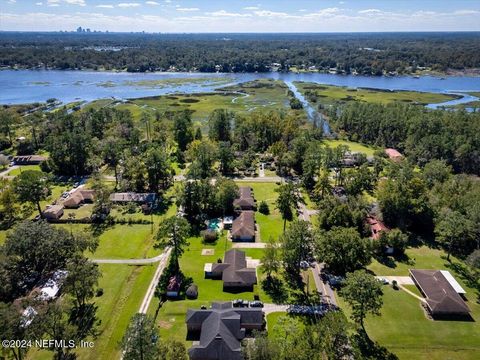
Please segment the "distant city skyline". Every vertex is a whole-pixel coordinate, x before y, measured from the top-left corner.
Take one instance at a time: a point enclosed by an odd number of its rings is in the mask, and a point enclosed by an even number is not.
[[[75,31],[79,26],[93,30],[121,32],[141,31],[152,32],[372,32],[395,31],[480,31],[480,1],[448,1],[444,0],[410,1],[403,0],[379,1],[368,0],[324,1],[309,1],[305,0],[293,1],[274,0],[256,1],[219,1],[166,0],[146,1],[126,0],[122,1],[102,0],[0,0],[0,31]]]

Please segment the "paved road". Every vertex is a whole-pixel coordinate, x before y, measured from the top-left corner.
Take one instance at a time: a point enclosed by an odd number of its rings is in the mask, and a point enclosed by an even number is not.
[[[8,179],[10,180],[14,178],[13,176],[9,176],[8,174],[13,170],[19,168],[18,164],[10,167],[4,171],[0,172],[0,178]]]
[[[267,244],[266,243],[258,242],[253,243],[243,242],[239,242],[237,243],[232,243],[232,248],[265,248]]]
[[[271,313],[278,312],[286,312],[288,308],[291,305],[281,305],[266,303],[263,308],[263,312],[267,315]]]
[[[149,307],[152,300],[153,299],[158,282],[166,266],[171,252],[171,248],[167,248],[161,255],[161,258],[154,276],[151,281],[140,307],[139,313],[143,313],[143,314],[147,313]]]
[[[376,278],[382,278],[387,279],[390,283],[394,280],[397,281],[397,284],[402,285],[415,285],[411,277],[407,276],[376,276]]]
[[[152,258],[136,259],[91,259],[93,262],[101,264],[116,264],[137,265],[146,265],[158,262],[162,260],[164,256],[165,252],[165,250],[163,253],[157,256]]]
[[[312,270],[313,275],[317,291],[321,292],[322,294],[323,299],[329,304],[333,305],[338,306],[333,289],[330,286],[327,282],[322,281],[320,274],[323,268],[324,264],[319,264],[315,263],[315,267]]]

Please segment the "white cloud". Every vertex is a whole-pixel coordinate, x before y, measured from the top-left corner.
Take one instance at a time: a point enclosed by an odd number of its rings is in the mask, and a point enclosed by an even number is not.
[[[47,6],[52,7],[56,7],[60,6],[60,3],[64,3],[69,5],[73,5],[82,6],[82,7],[86,6],[86,1],[84,0],[47,0]],[[42,5],[42,3],[35,3],[38,5]]]
[[[7,3],[12,4],[14,4],[18,1],[14,0],[8,0]]]
[[[43,4],[42,2],[38,2],[36,3],[35,4],[35,5],[40,6],[44,5]]]
[[[215,11],[210,13],[176,13],[181,16],[144,15],[126,11],[121,15],[83,12],[53,13],[32,11],[26,14],[1,12],[0,30],[23,31],[49,31],[61,29],[75,30],[79,25],[100,30],[119,31],[178,32],[303,32],[378,31],[480,31],[480,22],[478,21],[479,9],[460,9],[449,12],[418,10],[412,10],[395,13],[372,8],[363,10],[341,9],[332,7],[315,11],[299,12],[291,12],[260,10],[238,14],[224,10]],[[41,0],[42,4],[59,5],[67,4],[62,0]],[[135,4],[145,4],[145,0]],[[165,0],[157,0],[163,4]]]
[[[119,3],[117,6],[121,8],[125,8],[138,7],[142,5],[138,3]]]
[[[266,10],[262,10],[260,11],[255,11],[254,14],[259,17],[278,18],[285,18],[294,17],[294,16],[287,14],[289,13],[281,12],[277,12]]]
[[[247,6],[249,7],[245,7],[242,9],[247,10],[259,10],[260,8],[256,6]]]
[[[200,9],[195,7],[187,8],[181,7],[177,7],[176,10],[182,12],[190,12],[199,11]]]
[[[109,4],[101,4],[94,6],[97,8],[106,8],[110,9],[114,8],[114,6]]]
[[[155,1],[146,1],[145,4],[155,6],[159,5],[161,4]]]
[[[455,15],[475,15],[480,14],[480,11],[474,10],[458,10],[453,13]]]
[[[253,15],[249,14],[233,13],[228,12],[224,10],[221,10],[217,11],[204,13],[207,15],[215,17],[250,17]]]

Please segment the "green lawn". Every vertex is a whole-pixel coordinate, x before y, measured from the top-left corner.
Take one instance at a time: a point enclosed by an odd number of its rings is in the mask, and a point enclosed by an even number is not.
[[[377,89],[353,88],[304,82],[295,82],[295,84],[303,94],[308,90],[316,92],[318,96],[317,103],[328,104],[332,104],[338,102],[359,101],[385,104],[394,102],[415,103],[422,104],[439,103],[455,99],[458,96],[446,94],[409,91],[389,91]]]
[[[19,166],[19,167],[12,170],[8,173],[8,176],[18,176],[21,172],[29,170],[32,170],[41,171],[40,166],[38,165],[22,165],[24,166]]]
[[[266,242],[271,236],[276,241],[283,232],[283,221],[279,212],[276,208],[275,202],[279,194],[274,190],[279,187],[277,184],[269,182],[270,183],[253,182],[249,183],[243,182],[237,182],[238,186],[249,186],[253,188],[254,197],[257,201],[257,206],[262,201],[266,201],[269,207],[270,213],[269,215],[263,215],[257,211],[255,214],[255,218],[257,223],[260,228],[260,236],[262,242]]]
[[[345,140],[334,140],[327,139],[323,140],[324,144],[330,146],[328,147],[334,148],[338,147],[340,145],[345,145],[349,147],[350,151],[355,152],[359,152],[364,153],[368,156],[373,156],[373,154],[376,149],[370,146],[366,145],[356,142]]]
[[[124,334],[130,319],[139,309],[144,296],[156,269],[156,264],[144,266],[135,266],[111,264],[99,264],[102,275],[98,286],[104,290],[104,294],[100,297],[94,298],[94,302],[98,306],[97,317],[101,322],[98,330],[100,335],[95,339],[89,339],[95,344],[93,349],[89,348],[79,349],[77,353],[80,360],[95,360],[99,359],[104,360],[115,359],[120,357],[120,351],[119,344]],[[28,353],[27,359],[43,360],[52,359],[52,353],[45,351],[37,351],[33,350]]]
[[[156,269],[156,264],[145,266],[137,266],[101,264],[102,277],[99,286],[104,289],[104,294],[95,300],[98,307],[98,317],[102,322],[100,328],[100,335],[95,341],[95,347],[94,351],[86,349],[80,352],[80,359],[111,359],[119,357],[119,348],[118,344],[124,333],[131,317],[139,310],[141,303]]]
[[[382,264],[375,260],[367,267],[379,276],[409,276],[408,269],[412,268],[421,269],[446,269],[445,265],[448,262],[440,257],[442,256],[446,256],[442,250],[432,249],[425,246],[417,248],[410,248],[405,251],[408,259],[402,262],[394,262],[393,267]]]
[[[427,360],[460,359],[477,359],[480,352],[480,305],[476,301],[476,295],[474,290],[468,287],[459,274],[448,268],[444,252],[425,247],[407,249],[411,264],[399,263],[393,268],[375,262],[368,267],[378,275],[389,275],[408,276],[408,268],[427,269],[448,269],[467,292],[467,303],[471,310],[474,321],[435,321],[427,319],[418,299],[401,290],[396,291],[390,286],[384,286],[384,304],[380,317],[368,316],[366,323],[366,328],[370,337],[393,352],[401,359],[423,359]],[[337,297],[340,305],[348,315],[349,309],[341,297]],[[415,286],[407,286],[407,288],[415,293],[421,294]]]
[[[154,235],[151,231],[151,225],[123,225],[117,224],[108,229],[99,236],[99,244],[98,248],[91,258],[100,259],[124,259],[145,258],[150,255],[150,250],[153,245],[154,239]],[[159,254],[161,250],[157,250],[156,253]]]

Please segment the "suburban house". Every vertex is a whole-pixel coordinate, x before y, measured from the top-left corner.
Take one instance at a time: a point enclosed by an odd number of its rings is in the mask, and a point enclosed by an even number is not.
[[[470,312],[469,308],[462,297],[465,295],[465,291],[457,281],[453,277],[449,271],[441,270],[422,270],[410,269],[409,272],[411,277],[416,285],[425,297],[425,302],[428,310],[432,316],[468,316]]]
[[[255,242],[255,218],[254,211],[247,210],[249,211],[242,211],[238,217],[234,220],[233,220],[231,232],[231,237],[232,241]]]
[[[390,160],[397,161],[399,161],[403,159],[403,155],[397,150],[392,148],[387,148],[386,150],[385,148],[385,153],[386,153]]]
[[[382,233],[386,233],[390,231],[390,229],[380,220],[377,217],[373,216],[368,216],[366,220],[366,221],[370,228],[371,232],[371,238],[374,240],[379,240]],[[385,252],[387,254],[393,254],[394,252],[394,248],[392,247],[386,247]]]
[[[42,213],[45,219],[50,220],[56,220],[60,219],[63,216],[64,212],[64,206],[62,205],[52,205],[45,209]]]
[[[66,198],[63,202],[63,206],[68,209],[72,209],[80,207],[82,204],[87,203],[92,203],[94,200],[94,190],[81,189],[77,189],[71,193],[68,198]]]
[[[187,310],[186,323],[189,335],[195,335],[200,341],[195,341],[193,345],[188,351],[190,360],[243,360],[240,341],[245,338],[246,332],[250,330],[262,330],[264,322],[264,316],[261,308],[233,308],[232,302],[213,302],[211,308],[198,310],[190,309]]]
[[[206,263],[204,269],[206,278],[222,279],[224,291],[230,290],[237,291],[241,290],[244,291],[253,291],[253,285],[257,284],[256,268],[248,268],[246,259],[245,252],[235,249],[231,249],[225,253],[224,259],[224,263],[214,263],[216,264]]]
[[[12,160],[15,165],[37,165],[46,160],[46,158],[42,156],[36,155],[25,155],[23,156],[14,156]]]
[[[155,202],[156,198],[156,194],[154,193],[141,193],[128,192],[124,193],[112,193],[110,196],[110,201],[114,202],[115,203],[126,203],[133,202],[141,204],[150,203],[150,204]]]
[[[247,187],[239,187],[239,196],[238,198],[234,200],[233,204],[235,209],[244,210],[256,210],[256,202],[253,196],[252,189],[253,188]]]

